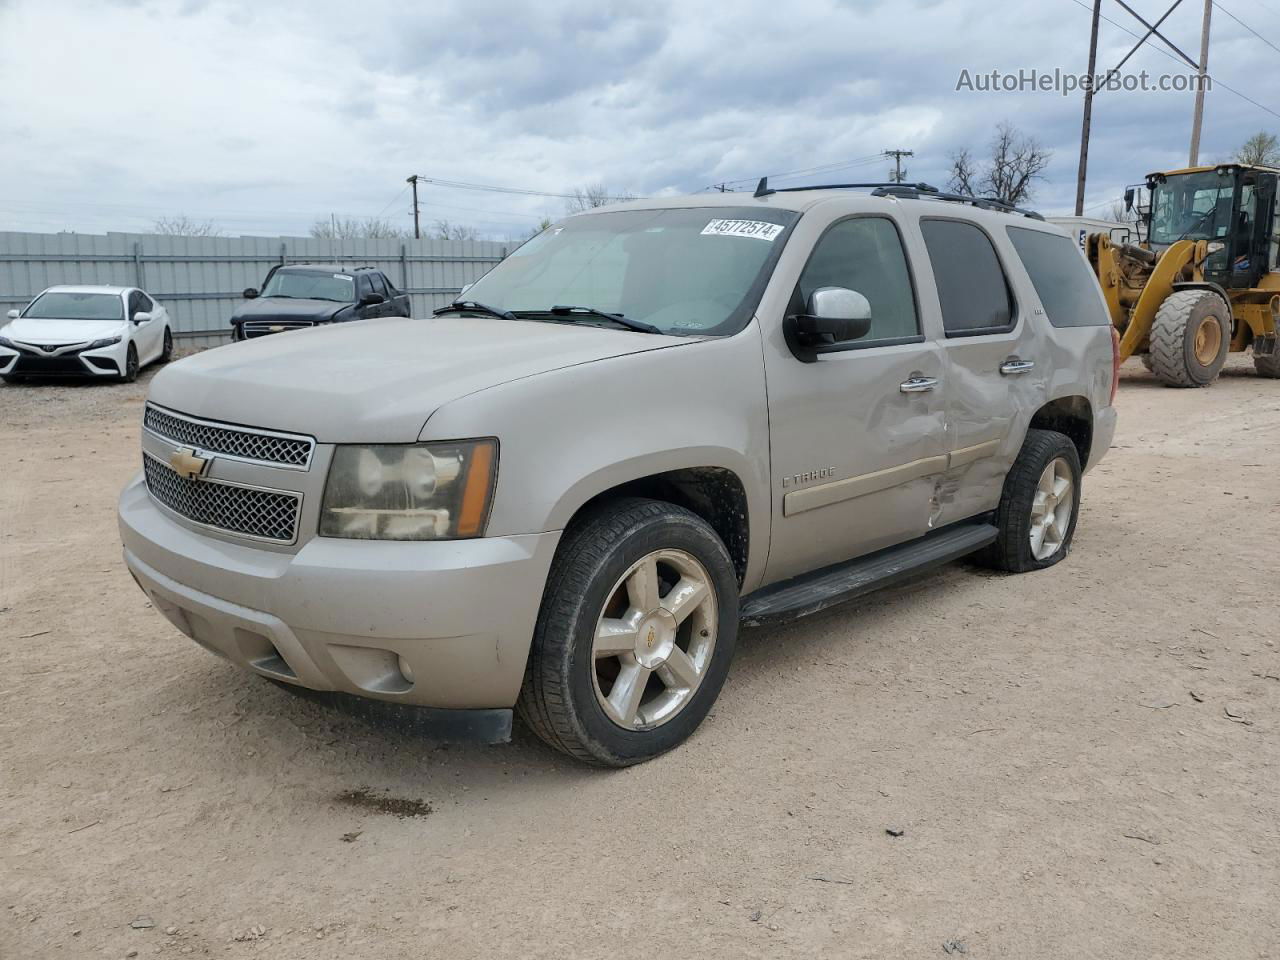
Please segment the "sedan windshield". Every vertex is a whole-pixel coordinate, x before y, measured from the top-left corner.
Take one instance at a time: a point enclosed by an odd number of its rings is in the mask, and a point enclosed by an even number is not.
[[[1154,187],[1152,201],[1152,216],[1149,241],[1156,244],[1171,244],[1180,239],[1211,239],[1226,236],[1230,230],[1234,187],[1233,177],[1219,175],[1215,170],[1198,173],[1171,176]]]
[[[467,298],[520,315],[533,314],[556,320],[551,307],[569,305],[617,314],[657,327],[661,332],[680,335],[730,335],[743,327],[751,315],[784,242],[787,227],[799,217],[795,212],[773,209],[711,207],[616,211],[574,217],[531,238],[467,291]]]
[[[65,292],[44,292],[23,313],[24,318],[43,319],[63,319],[119,321],[124,319],[122,296],[114,294]]]
[[[272,274],[261,293],[262,297],[281,297],[324,300],[347,303],[354,301],[354,283],[351,276],[312,271],[281,269]]]

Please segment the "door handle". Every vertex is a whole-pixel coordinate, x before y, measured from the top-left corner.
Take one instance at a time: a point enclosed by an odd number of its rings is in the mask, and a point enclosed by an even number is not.
[[[1026,361],[1015,358],[1012,358],[1002,363],[999,369],[1001,374],[1006,375],[1016,375],[1028,373],[1035,367],[1034,361]]]
[[[934,390],[937,386],[939,382],[937,378],[919,376],[912,377],[900,384],[900,392],[905,393],[920,393]]]

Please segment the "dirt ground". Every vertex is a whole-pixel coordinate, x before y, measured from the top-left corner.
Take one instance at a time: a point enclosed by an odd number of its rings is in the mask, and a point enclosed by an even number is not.
[[[620,773],[583,769],[523,733],[504,747],[442,745],[384,731],[297,699],[206,654],[150,609],[121,564],[113,511],[116,494],[138,466],[138,428],[146,386],[0,386],[0,958],[193,956],[294,958],[849,957],[1280,958],[1280,621],[1277,617],[1280,445],[1280,383],[1258,380],[1238,361],[1207,391],[1165,390],[1132,361],[1122,382],[1117,446],[1088,480],[1073,555],[1049,572],[1006,578],[957,564],[924,581],[785,629],[747,631],[722,698],[699,733],[678,752]]]

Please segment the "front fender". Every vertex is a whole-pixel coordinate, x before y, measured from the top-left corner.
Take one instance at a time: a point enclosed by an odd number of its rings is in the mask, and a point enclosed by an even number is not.
[[[487,534],[494,536],[562,530],[586,502],[627,482],[679,469],[714,467],[732,471],[742,483],[748,504],[749,544],[747,583],[762,571],[768,546],[770,516],[768,418],[759,330],[754,322],[734,337],[683,342],[667,347],[585,363],[495,386],[443,405],[427,421],[420,439],[443,440],[493,436],[500,442],[498,480]]]

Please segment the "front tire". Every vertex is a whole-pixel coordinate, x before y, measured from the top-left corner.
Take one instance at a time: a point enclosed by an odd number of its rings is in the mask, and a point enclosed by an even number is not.
[[[120,377],[120,381],[124,383],[131,383],[137,380],[139,369],[139,360],[136,345],[130,342],[127,349],[125,368]]]
[[[1206,290],[1177,290],[1166,298],[1157,311],[1149,337],[1149,348],[1153,372],[1165,385],[1177,387],[1204,387],[1216,379],[1225,362],[1231,341],[1232,313],[1221,296]]]
[[[999,532],[997,540],[975,556],[976,562],[993,569],[1018,573],[1047,568],[1067,557],[1074,533],[1079,509],[1082,471],[1077,450],[1070,438],[1056,431],[1031,429],[1006,479],[995,522]]]
[[[654,500],[629,498],[607,503],[570,527],[559,547],[547,583],[517,710],[524,722],[549,745],[589,764],[620,767],[650,759],[682,743],[700,725],[720,692],[731,661],[738,628],[738,584],[735,568],[724,544],[705,521],[682,507]]]

